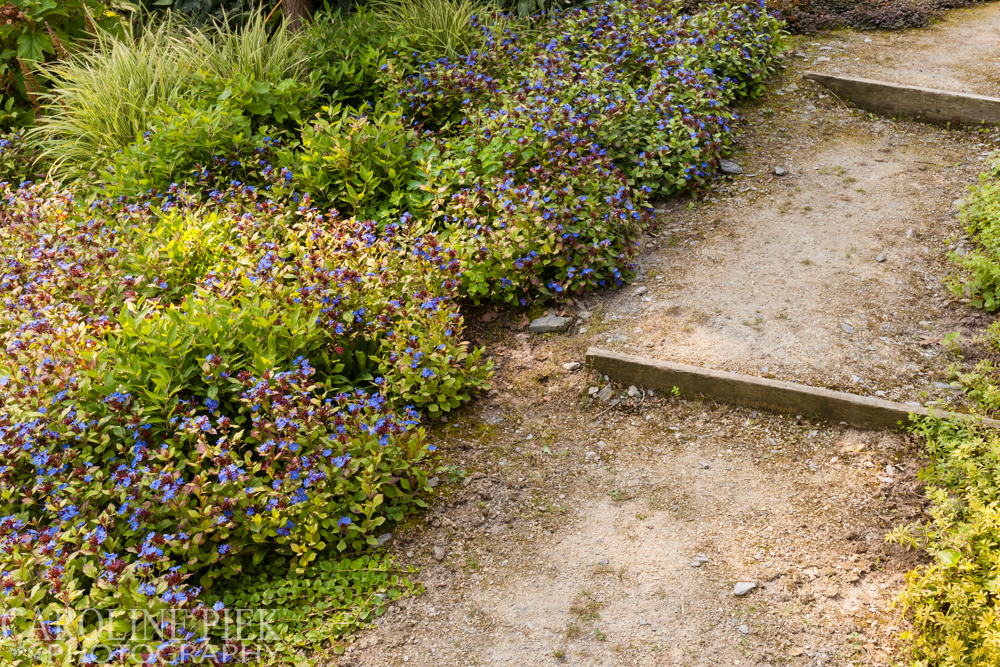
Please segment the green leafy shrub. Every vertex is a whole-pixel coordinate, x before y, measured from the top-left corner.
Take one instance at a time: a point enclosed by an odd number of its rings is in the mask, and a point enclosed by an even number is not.
[[[976,406],[980,408],[988,415],[993,416],[1000,410],[1000,376],[996,365],[991,359],[985,359],[976,364],[975,368],[969,372],[957,372],[957,378],[964,390],[966,395]]]
[[[412,154],[416,133],[398,111],[387,111],[380,114],[357,113],[349,108],[343,109],[339,105],[325,108],[313,121],[302,128],[301,145],[279,152],[278,164],[294,173],[296,184],[307,191],[316,200],[334,208],[346,215],[383,218],[387,216],[398,217],[406,202],[406,190],[416,173]]]
[[[226,177],[243,175],[244,182],[256,165],[245,165],[244,160],[261,144],[252,133],[250,118],[228,104],[202,108],[180,100],[175,107],[166,107],[149,119],[149,128],[142,137],[113,155],[110,165],[103,170],[103,183],[111,196],[136,196],[151,192],[167,192],[173,184],[186,185],[200,184],[207,179],[209,169],[215,170],[217,161],[226,160]],[[239,162],[238,168],[234,168],[234,162]]]
[[[30,124],[48,85],[47,78],[37,66],[44,63],[66,58],[79,49],[79,44],[90,42],[97,30],[118,31],[125,25],[124,17],[117,13],[119,3],[91,0],[15,0],[0,6],[0,126],[17,126]]]
[[[306,55],[310,80],[321,89],[321,97],[331,105],[338,103],[355,108],[375,103],[387,94],[394,82],[392,74],[412,74],[412,59],[407,49],[400,53],[403,38],[379,20],[372,9],[363,7],[348,15],[338,12],[320,14],[307,26],[303,40],[303,50]],[[390,74],[390,62],[394,70]]]
[[[44,165],[40,163],[40,156],[38,148],[27,140],[24,129],[4,135],[0,135],[0,182],[17,184],[25,180],[35,180],[44,177]]]
[[[526,45],[515,32],[487,33],[484,48],[463,58],[431,62],[403,83],[400,93],[405,108],[415,119],[439,130],[437,144],[420,150],[425,164],[421,187],[441,203],[428,206],[435,228],[445,230],[465,263],[464,288],[475,299],[496,299],[523,305],[535,297],[567,299],[587,289],[624,284],[633,270],[634,237],[649,221],[647,197],[670,195],[711,182],[726,141],[731,117],[724,105],[733,99],[759,94],[781,36],[779,23],[756,8],[721,6],[697,18],[679,15],[675,4],[610,2],[559,15],[539,27],[540,41]]]
[[[920,474],[932,503],[930,523],[900,527],[888,539],[926,552],[932,560],[908,573],[906,586],[899,601],[911,620],[914,629],[902,634],[909,647],[911,663],[917,667],[940,666],[994,665],[1000,652],[1000,600],[997,596],[1000,578],[1000,477],[1000,435],[988,430],[961,424],[926,420],[918,430],[926,442],[926,450],[932,464]]]
[[[463,266],[463,292],[476,301],[494,300],[523,305],[536,296],[560,299],[595,288],[622,285],[636,248],[631,241],[648,220],[648,213],[632,204],[633,191],[608,158],[556,138],[543,142],[534,128],[498,122],[486,122],[479,128],[494,139],[486,143],[473,136],[443,143],[439,153],[453,158],[443,162],[431,152],[427,163],[453,194],[442,202],[433,226],[444,231],[444,238],[454,247]],[[507,124],[508,133],[500,131]]]

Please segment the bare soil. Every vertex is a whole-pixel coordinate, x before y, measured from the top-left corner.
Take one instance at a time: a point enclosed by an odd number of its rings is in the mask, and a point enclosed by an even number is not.
[[[662,232],[646,239],[640,282],[625,291],[587,300],[590,318],[567,336],[529,336],[512,315],[475,326],[499,367],[494,391],[472,407],[431,429],[441,455],[439,497],[419,523],[396,532],[387,545],[401,561],[420,565],[426,594],[397,603],[335,663],[355,667],[505,665],[657,666],[882,665],[901,658],[896,638],[907,622],[891,603],[907,571],[922,558],[885,542],[892,527],[927,518],[922,490],[914,475],[922,464],[916,438],[743,409],[636,392],[612,406],[590,397],[589,388],[605,382],[584,370],[566,370],[591,345],[911,401],[961,404],[959,394],[943,385],[953,358],[937,339],[954,330],[970,337],[984,322],[941,284],[951,271],[945,252],[966,247],[954,205],[983,168],[990,145],[980,134],[875,118],[850,108],[799,76],[826,45],[839,44],[834,67],[879,77],[879,56],[893,54],[895,37],[847,32],[798,40],[784,70],[764,102],[745,110],[736,157],[746,173],[722,183],[702,199],[669,201],[661,210]],[[940,68],[952,52],[960,54],[981,20],[997,21],[997,5],[952,12],[908,53]],[[738,581],[757,585],[743,597],[733,594]]]

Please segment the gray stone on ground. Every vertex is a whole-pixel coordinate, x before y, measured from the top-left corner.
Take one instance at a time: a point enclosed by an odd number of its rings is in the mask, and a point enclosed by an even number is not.
[[[743,169],[735,162],[725,159],[720,159],[720,169],[724,174],[737,175],[743,173]]]
[[[381,535],[377,539],[377,546],[381,547],[385,545],[392,537],[392,533],[386,533]]]
[[[749,634],[750,631],[748,626],[746,625],[739,625],[738,629],[740,633],[741,633],[745,635]]]
[[[440,562],[445,558],[446,552],[445,548],[438,546],[434,546],[434,559]]]
[[[640,395],[640,391],[635,385],[631,385],[628,389],[628,395],[631,397],[635,397],[639,395]]]
[[[428,481],[428,486],[432,488],[433,488],[437,487],[440,483],[440,478],[436,476],[429,478]]]
[[[613,395],[613,391],[610,385],[606,385],[598,394],[598,397],[601,401],[606,402],[610,400]]]
[[[644,294],[649,290],[646,286],[639,286],[633,293],[637,296]]]
[[[572,371],[579,369],[581,365],[579,362],[568,362],[570,363],[563,364],[562,366],[563,370]]]
[[[733,594],[738,597],[742,597],[757,587],[756,583],[750,582],[738,582],[734,587]]]
[[[529,324],[529,332],[537,334],[559,332],[564,330],[572,324],[573,318],[549,315],[535,319]]]
[[[691,567],[697,568],[710,561],[706,556],[699,554],[695,558],[691,563]]]
[[[596,386],[592,386],[588,389],[588,393],[591,397],[592,396],[596,395],[600,390],[600,388]]]
[[[853,334],[855,331],[854,327],[852,325],[845,323],[841,323],[840,325],[843,331],[849,334]]]
[[[783,176],[787,173],[785,169],[781,167],[775,167],[774,170],[774,174],[778,176]]]
[[[885,255],[884,254],[881,254],[877,255],[876,260],[879,263],[884,263],[887,259]]]

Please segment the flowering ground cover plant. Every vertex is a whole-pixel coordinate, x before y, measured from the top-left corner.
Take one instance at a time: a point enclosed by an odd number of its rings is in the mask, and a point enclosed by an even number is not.
[[[413,237],[403,224],[385,228],[303,207],[290,212],[255,203],[243,187],[217,194],[220,205],[189,203],[181,190],[157,205],[80,204],[69,194],[37,185],[7,191],[0,226],[4,254],[0,429],[0,476],[4,488],[0,538],[5,627],[18,636],[51,621],[39,642],[87,652],[102,641],[93,628],[68,625],[66,609],[182,610],[199,617],[216,580],[225,580],[279,553],[300,573],[324,550],[362,552],[375,542],[373,534],[386,520],[399,520],[427,483],[423,462],[429,454],[414,405],[432,413],[450,410],[484,385],[490,368],[460,340],[463,324],[454,301],[459,283],[456,259],[431,236]],[[194,644],[170,641],[156,646],[162,659],[180,659]]]

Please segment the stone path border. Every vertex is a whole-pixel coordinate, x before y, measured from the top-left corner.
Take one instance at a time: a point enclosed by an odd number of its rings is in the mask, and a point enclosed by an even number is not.
[[[863,109],[892,117],[903,116],[934,123],[948,123],[977,126],[982,125],[1000,125],[1000,99],[973,94],[959,93],[900,84],[814,72],[806,72],[803,77],[817,82],[829,89],[839,97],[848,100]]]
[[[668,394],[676,387],[682,396],[689,398],[704,397],[719,401],[847,423],[853,426],[874,429],[896,429],[916,416],[957,417],[974,420],[991,428],[1000,428],[1000,421],[943,411],[930,411],[926,408],[783,381],[756,377],[612,352],[598,348],[590,348],[586,355],[587,366],[619,383],[649,388]]]

